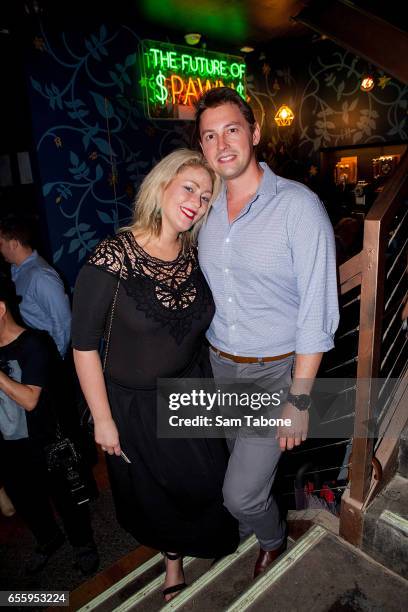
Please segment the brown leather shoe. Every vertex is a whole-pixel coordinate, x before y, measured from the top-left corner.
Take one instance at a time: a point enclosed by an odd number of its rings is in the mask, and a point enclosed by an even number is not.
[[[259,554],[258,558],[255,564],[254,571],[254,578],[258,577],[262,573],[266,570],[268,566],[272,564],[286,549],[287,545],[287,541],[285,540],[277,549],[266,551],[261,548]]]

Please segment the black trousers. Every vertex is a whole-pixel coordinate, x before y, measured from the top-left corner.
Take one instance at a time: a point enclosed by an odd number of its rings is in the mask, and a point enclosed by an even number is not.
[[[46,467],[45,456],[42,448],[28,438],[19,440],[1,440],[0,445],[0,463],[3,467],[2,474],[5,488],[16,510],[32,532],[39,545],[46,545],[58,535],[59,531],[52,505],[51,500],[62,519],[66,534],[72,546],[81,546],[93,542],[93,537],[88,504],[77,505],[72,501],[56,478],[51,477]]]

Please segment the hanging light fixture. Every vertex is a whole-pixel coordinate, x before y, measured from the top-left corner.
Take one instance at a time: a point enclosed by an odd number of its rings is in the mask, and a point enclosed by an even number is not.
[[[361,91],[367,92],[371,91],[374,87],[375,83],[374,78],[371,74],[364,74],[362,78],[360,86]]]
[[[290,126],[294,118],[294,114],[290,107],[284,104],[278,110],[274,118],[277,125],[281,127],[286,126]]]
[[[200,42],[201,38],[201,34],[199,33],[187,33],[184,37],[185,40],[187,44],[192,45],[196,45]]]

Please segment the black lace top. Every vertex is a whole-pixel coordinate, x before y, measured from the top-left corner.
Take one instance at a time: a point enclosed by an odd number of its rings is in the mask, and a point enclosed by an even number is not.
[[[101,242],[78,276],[74,296],[72,330],[72,346],[79,350],[93,350],[99,348],[101,337],[106,336],[111,322],[111,310],[116,290],[117,298],[113,314],[106,370],[108,378],[127,387],[139,387],[155,385],[157,377],[179,376],[188,366],[199,349],[214,313],[214,305],[210,290],[198,265],[196,250],[192,249],[186,254],[181,254],[173,261],[163,261],[148,255],[136,241],[131,232],[125,232],[113,238],[108,238]]]

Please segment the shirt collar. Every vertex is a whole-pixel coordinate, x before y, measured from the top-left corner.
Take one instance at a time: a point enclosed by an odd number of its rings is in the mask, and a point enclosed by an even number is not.
[[[261,162],[260,165],[264,172],[256,195],[266,196],[269,197],[277,194],[277,176],[269,167],[265,162]]]
[[[253,198],[253,202],[258,199],[258,196],[265,196],[269,198],[273,195],[277,195],[277,177],[265,162],[261,162],[260,165],[263,170],[263,174],[257,191]],[[227,190],[225,182],[223,180],[220,192],[213,204],[212,207],[216,212],[223,210],[226,205],[227,199]]]
[[[20,265],[12,264],[11,268],[14,272],[18,272],[31,262],[37,259],[38,257],[38,252],[35,250],[33,250],[32,254],[23,261]]]

